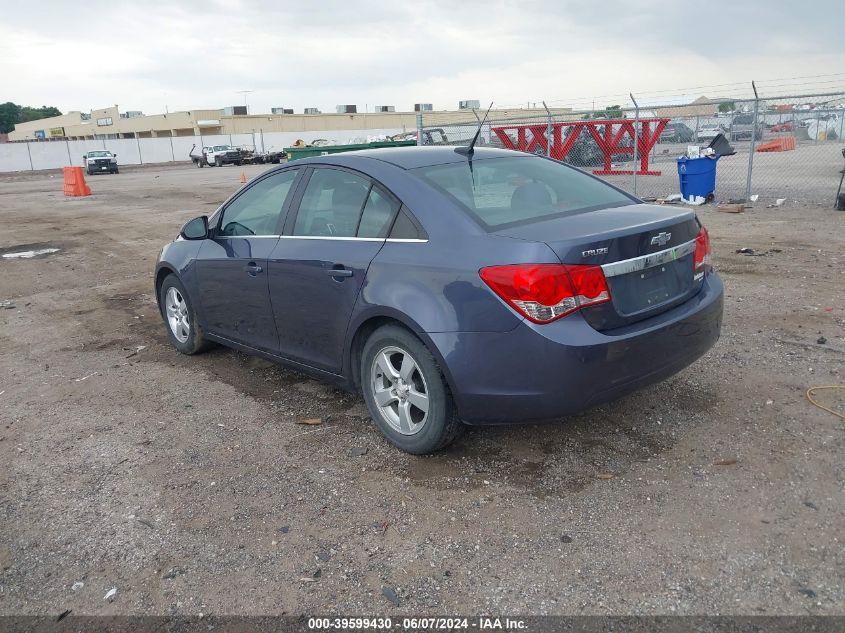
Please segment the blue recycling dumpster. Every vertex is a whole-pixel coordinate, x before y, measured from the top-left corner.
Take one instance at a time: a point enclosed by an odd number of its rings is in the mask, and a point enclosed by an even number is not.
[[[681,157],[677,159],[677,166],[680,184],[680,192],[684,199],[689,199],[694,196],[700,196],[708,200],[715,191],[716,175],[716,164],[721,155],[717,155],[713,158],[704,157],[694,158]]]

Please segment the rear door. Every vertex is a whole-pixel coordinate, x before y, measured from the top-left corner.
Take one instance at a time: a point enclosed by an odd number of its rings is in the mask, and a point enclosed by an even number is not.
[[[343,345],[350,316],[370,263],[383,245],[399,206],[398,201],[389,193],[360,173],[335,167],[317,167],[309,170],[288,216],[284,234],[269,256],[269,277],[270,293],[282,356],[337,374],[341,369]]]
[[[273,173],[251,184],[225,205],[211,239],[204,240],[196,261],[200,292],[199,297],[209,332],[249,346],[273,352],[278,352],[279,343],[269,297],[268,280],[268,258],[279,239],[283,210],[300,169],[289,169]]]

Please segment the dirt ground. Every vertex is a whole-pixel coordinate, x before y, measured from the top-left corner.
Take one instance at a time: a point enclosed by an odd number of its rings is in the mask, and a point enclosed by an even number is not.
[[[89,179],[94,195],[80,200],[62,197],[60,176],[52,172],[0,177],[0,254],[38,248],[61,249],[32,259],[0,258],[0,355],[0,614],[244,614],[508,614],[845,614],[845,465],[845,422],[807,403],[808,386],[845,383],[845,215],[817,205],[758,206],[739,216],[701,209],[714,243],[714,259],[727,288],[722,340],[705,358],[660,385],[554,424],[473,429],[443,454],[420,458],[401,453],[384,441],[368,418],[362,400],[285,369],[221,348],[198,357],[182,357],[169,346],[152,294],[152,272],[158,251],[188,218],[212,210],[239,185],[239,168],[153,167]],[[845,397],[821,392],[818,399],[842,409]],[[295,424],[311,416],[325,419],[320,427]],[[735,253],[741,246],[754,249],[754,256]]]

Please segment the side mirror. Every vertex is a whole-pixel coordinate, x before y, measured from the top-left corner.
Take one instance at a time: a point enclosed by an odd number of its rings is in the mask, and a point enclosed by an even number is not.
[[[114,155],[113,153],[113,157],[116,158],[117,156],[116,152]]]
[[[83,162],[87,160],[87,154],[83,154],[82,157]]]
[[[191,220],[184,225],[180,231],[180,236],[186,240],[197,240],[206,239],[208,236],[208,217],[204,215]]]

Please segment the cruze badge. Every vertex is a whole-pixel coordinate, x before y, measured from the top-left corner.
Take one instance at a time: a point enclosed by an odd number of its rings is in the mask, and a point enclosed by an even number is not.
[[[662,232],[652,238],[650,242],[652,246],[657,245],[662,246],[666,244],[670,241],[672,233],[668,232]]]
[[[598,255],[607,254],[609,249],[606,247],[601,248],[593,249],[582,251],[582,257],[586,257]]]

